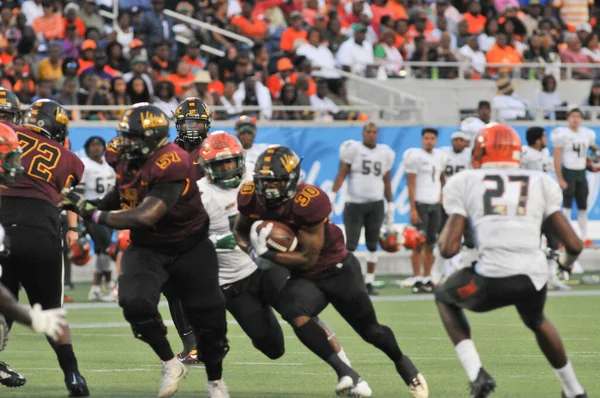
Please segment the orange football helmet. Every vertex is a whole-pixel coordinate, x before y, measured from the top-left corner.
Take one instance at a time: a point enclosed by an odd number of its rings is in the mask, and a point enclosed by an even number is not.
[[[509,126],[501,124],[493,123],[485,126],[476,137],[472,155],[473,168],[479,168],[486,163],[511,163],[520,164],[520,157],[522,149],[521,140],[517,132]]]
[[[199,161],[203,168],[206,176],[210,182],[223,188],[237,188],[245,175],[244,152],[242,146],[236,137],[224,131],[216,131],[212,133],[202,142],[199,153],[200,156]],[[223,161],[232,159],[236,161],[236,165],[229,169],[216,170],[216,166],[220,165]]]
[[[19,140],[16,134],[12,128],[4,124],[0,124],[0,183],[5,182],[12,183],[25,171],[21,165],[21,157],[22,151],[19,145]]]
[[[418,249],[421,245],[425,243],[425,237],[416,229],[412,227],[406,226],[403,231],[402,234],[403,241],[402,244],[405,248],[410,250],[414,250]]]
[[[117,233],[117,240],[118,248],[120,251],[124,251],[128,246],[130,243],[130,230],[119,230]]]
[[[75,243],[71,247],[71,262],[75,265],[79,266],[83,266],[87,264],[90,260],[91,256],[91,244],[86,238],[82,237]]]
[[[383,229],[381,232],[379,241],[381,249],[387,252],[393,253],[399,251],[401,247],[403,242],[402,243],[403,238],[398,236],[398,232],[394,230]]]

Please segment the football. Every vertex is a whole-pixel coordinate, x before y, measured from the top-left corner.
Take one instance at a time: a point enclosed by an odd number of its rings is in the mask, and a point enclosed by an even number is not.
[[[264,221],[256,228],[257,232],[271,224],[274,225],[267,238],[267,247],[271,250],[282,252],[290,252],[295,250],[297,246],[297,239],[293,230],[283,223],[275,221]]]

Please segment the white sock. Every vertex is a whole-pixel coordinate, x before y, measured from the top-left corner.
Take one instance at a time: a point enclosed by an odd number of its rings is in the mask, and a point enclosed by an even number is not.
[[[373,284],[375,280],[375,274],[373,273],[367,273],[364,279],[366,284]]]
[[[549,281],[554,281],[558,280],[557,273],[557,264],[556,260],[552,259],[547,259],[548,265],[548,275]]]
[[[578,222],[580,229],[581,234],[581,238],[584,242],[587,238],[588,232],[588,220],[587,211],[583,210],[585,211],[578,210],[578,217],[577,215]]]
[[[440,254],[438,247],[436,246],[434,249],[434,261],[433,266],[431,272],[431,278],[432,282],[437,283],[441,282],[440,281],[444,275],[444,270],[445,260]]]
[[[565,217],[570,221],[571,219],[571,208],[567,208],[563,207],[562,211]]]
[[[467,374],[470,381],[472,382],[476,380],[479,372],[482,367],[479,355],[475,347],[474,342],[470,339],[465,339],[456,345],[455,348],[457,355]]]
[[[422,283],[427,284],[431,279],[431,277],[429,276],[424,276],[422,279]]]
[[[340,352],[337,353],[338,356],[342,361],[343,362],[350,367],[351,367],[351,363],[345,352],[343,348],[341,348]]]
[[[584,394],[584,389],[579,383],[576,377],[572,364],[569,360],[564,367],[559,369],[555,369],[557,375],[561,382],[566,396],[570,398],[575,397],[580,394]]]

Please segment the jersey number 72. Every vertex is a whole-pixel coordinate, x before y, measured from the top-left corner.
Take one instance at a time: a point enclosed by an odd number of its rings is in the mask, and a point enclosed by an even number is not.
[[[501,175],[486,175],[483,181],[488,181],[495,182],[495,188],[488,188],[483,195],[484,215],[500,215],[504,216],[508,215],[506,204],[500,204],[494,205],[494,200],[499,200],[505,203],[517,203],[516,212],[516,216],[524,216],[526,212],[529,184],[529,176],[525,175],[514,175],[508,176],[508,182],[521,184],[518,191],[512,190],[506,192],[505,182]],[[517,201],[514,197],[508,197],[508,195],[518,195]]]
[[[26,157],[30,152],[34,151],[34,154],[29,163],[29,166],[27,170],[28,175],[49,182],[52,178],[52,170],[56,168],[61,155],[60,149],[45,142],[41,142],[35,138],[27,136],[23,134],[18,134],[19,143],[23,151],[21,159],[25,161],[24,167],[27,168]]]

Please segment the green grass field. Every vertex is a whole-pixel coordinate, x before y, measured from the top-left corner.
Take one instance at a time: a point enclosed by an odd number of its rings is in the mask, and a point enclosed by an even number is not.
[[[87,379],[93,397],[156,397],[161,377],[160,364],[148,346],[134,338],[116,305],[86,305],[88,285],[81,284],[67,294],[75,298],[76,304],[67,305],[75,349],[82,372]],[[229,335],[231,350],[225,361],[225,378],[233,398],[304,398],[333,397],[336,375],[298,342],[289,326],[282,325],[286,338],[286,354],[279,361],[271,361],[255,350],[238,325],[229,322]],[[393,329],[404,352],[408,354],[428,380],[432,398],[468,397],[468,385],[465,374],[443,329],[431,296],[410,296],[407,290],[386,287],[375,303],[380,321]],[[521,323],[515,310],[509,308],[482,315],[470,314],[473,336],[485,367],[496,379],[499,387],[493,397],[515,397],[540,398],[560,396],[560,384],[536,346],[533,336]],[[600,383],[597,378],[600,367],[600,286],[577,286],[574,291],[582,295],[554,296],[548,298],[547,315],[560,330],[580,381],[591,397],[600,397]],[[6,349],[0,357],[27,377],[28,383],[20,389],[6,389],[0,385],[0,397],[65,397],[66,391],[56,359],[45,339],[20,326],[16,326]],[[374,397],[390,398],[408,397],[407,390],[386,356],[360,339],[332,309],[328,308],[321,316],[336,332],[355,368],[370,384]],[[175,397],[205,397],[205,374],[202,366],[194,366]],[[181,347],[174,327],[169,326],[169,337],[175,350]],[[164,301],[160,309],[165,319],[171,319]]]

